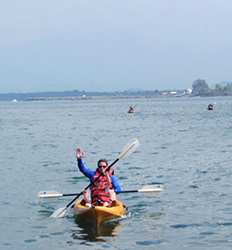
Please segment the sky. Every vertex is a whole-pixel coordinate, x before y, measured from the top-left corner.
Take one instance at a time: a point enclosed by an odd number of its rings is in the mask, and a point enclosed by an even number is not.
[[[1,0],[0,17],[0,93],[75,90],[99,91],[183,89],[191,87],[194,80],[201,78],[205,80],[209,85],[226,81],[232,81],[232,34],[231,30],[232,18],[232,0],[226,0],[98,0],[42,0],[38,1],[24,0]]]

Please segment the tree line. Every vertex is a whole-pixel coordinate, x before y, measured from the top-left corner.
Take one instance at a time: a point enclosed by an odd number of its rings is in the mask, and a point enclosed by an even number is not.
[[[210,88],[206,81],[202,79],[198,79],[194,81],[192,85],[192,96],[232,96],[232,82],[215,84],[214,88]]]

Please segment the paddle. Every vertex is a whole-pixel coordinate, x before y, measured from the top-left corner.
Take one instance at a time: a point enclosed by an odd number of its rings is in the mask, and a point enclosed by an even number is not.
[[[136,150],[136,149],[139,145],[139,143],[138,139],[133,139],[133,140],[123,147],[122,151],[121,152],[115,161],[108,166],[105,171],[107,171],[120,160],[124,158]],[[76,194],[76,197],[72,200],[64,207],[60,208],[53,212],[54,213],[50,216],[52,217],[57,218],[65,217],[64,216],[67,210],[90,186],[91,188],[92,183],[89,184],[89,185],[84,188],[81,192]],[[100,177],[99,175],[99,177],[94,180],[97,181]]]
[[[75,196],[80,194],[78,193],[71,193],[63,194],[56,191],[41,191],[38,193],[38,197],[41,198],[53,198],[69,196]],[[163,189],[161,185],[157,185],[159,186],[154,186],[144,187],[140,189],[130,190],[124,190],[119,192],[118,194],[125,193],[133,193],[137,192],[142,193],[159,192],[163,191]]]

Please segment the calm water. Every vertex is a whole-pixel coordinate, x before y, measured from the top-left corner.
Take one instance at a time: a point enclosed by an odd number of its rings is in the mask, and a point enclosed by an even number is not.
[[[140,99],[127,99],[33,102],[0,102],[0,129],[1,133],[0,148],[0,210],[0,249],[28,249],[32,250],[39,249],[155,249],[232,249],[232,98]],[[70,211],[64,219],[53,219],[49,217],[54,210],[67,204],[73,197],[39,201],[36,196],[39,190],[55,190],[68,193],[81,191],[89,182],[76,170],[75,150],[78,145],[86,151],[85,161],[94,169],[97,160],[103,157],[112,162],[126,143],[136,136],[142,144],[135,153],[117,164],[116,173],[124,189],[131,189],[158,182],[164,183],[165,189],[160,195],[128,194],[121,194],[120,198],[129,208],[130,216],[116,224],[107,226],[97,233],[76,223]],[[137,104],[135,114],[128,115],[127,110],[130,104]],[[216,102],[215,111],[206,111],[209,102]]]

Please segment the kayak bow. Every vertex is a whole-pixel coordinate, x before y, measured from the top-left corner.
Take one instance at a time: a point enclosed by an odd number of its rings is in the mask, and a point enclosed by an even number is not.
[[[81,201],[77,201],[74,205],[73,209],[74,215],[75,215],[79,218],[78,219],[82,220],[86,223],[92,224],[96,226],[97,227],[104,223],[105,222],[114,219],[118,219],[123,217],[126,213],[126,208],[124,204],[120,201],[116,201],[113,205],[112,207],[98,206],[91,206],[89,203],[89,206],[81,204]]]

